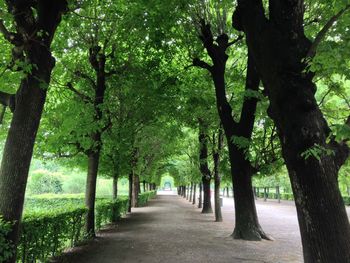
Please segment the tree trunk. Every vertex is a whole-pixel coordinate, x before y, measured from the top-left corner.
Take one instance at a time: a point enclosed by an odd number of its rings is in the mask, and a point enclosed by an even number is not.
[[[215,221],[218,222],[222,222],[223,220],[221,211],[220,192],[220,185],[221,179],[219,173],[220,160],[220,156],[223,146],[223,132],[220,124],[220,126],[218,132],[217,140],[214,132],[213,139],[213,151],[212,156],[213,154],[214,172],[214,193],[215,215]]]
[[[203,191],[203,204],[202,213],[212,213],[211,200],[211,189],[210,191],[211,174],[208,165],[208,133],[207,135],[208,126],[204,121],[203,119],[199,119],[199,133],[198,137],[200,146],[199,154],[200,166],[200,171],[202,175]]]
[[[133,173],[133,179],[132,196],[132,205],[133,207],[137,207],[139,206],[138,202],[139,190],[140,183],[139,176],[137,174]]]
[[[202,208],[203,199],[202,195],[203,191],[203,187],[202,183],[199,183],[199,195],[198,208]]]
[[[143,192],[146,192],[146,182],[147,181],[143,180]]]
[[[95,237],[95,209],[96,187],[98,171],[99,161],[100,152],[98,151],[96,152],[90,153],[88,156],[88,170],[86,186],[85,199],[85,203],[88,210],[86,220],[86,230],[87,234],[91,237]]]
[[[112,182],[113,186],[112,186],[113,188],[113,199],[117,199],[118,193],[118,175],[115,175],[113,178],[113,184]]]
[[[191,182],[190,186],[190,190],[189,201],[192,202],[193,186],[193,183]]]
[[[202,176],[203,188],[203,204],[202,213],[211,213],[213,212],[211,204],[211,194],[210,183],[210,179],[208,180],[207,178],[203,177]]]
[[[192,203],[193,205],[196,204],[196,193],[197,185],[198,184],[194,183],[194,190],[193,195],[193,199]]]
[[[57,27],[61,20],[61,16],[67,7],[67,3],[63,1],[60,3],[54,3],[50,5],[42,4],[40,11],[34,7],[35,11],[30,10],[30,13],[37,11],[37,20],[28,16],[28,21],[33,22],[35,25],[28,25],[26,19],[23,20],[23,15],[18,15],[22,12],[26,14],[28,12],[27,6],[20,2],[7,1],[7,5],[13,10],[13,18],[16,29],[21,38],[25,39],[29,36],[31,36],[25,44],[24,49],[28,65],[36,65],[21,82],[19,89],[16,93],[14,111],[10,127],[4,148],[0,172],[0,213],[6,221],[14,222],[11,228],[11,231],[6,237],[16,248],[19,234],[19,226],[21,219],[28,174],[36,136],[46,98],[47,89],[50,82],[51,72],[55,64],[55,61],[51,54],[50,50],[51,42],[53,38]],[[34,28],[45,31],[45,36],[39,37],[31,31]],[[15,255],[7,262],[16,262],[16,255]]]
[[[226,91],[225,74],[228,57],[226,51],[229,46],[229,36],[223,33],[214,41],[210,26],[203,19],[201,22],[201,39],[205,48],[213,63],[212,66],[203,61],[198,60],[194,60],[194,65],[207,69],[211,74],[214,82],[217,107],[221,122],[223,126],[228,144],[231,166],[232,179],[234,188],[234,196],[236,219],[236,226],[233,235],[236,238],[240,238],[250,240],[259,240],[268,236],[263,233],[257,219],[255,205],[252,190],[251,179],[253,166],[245,159],[246,152],[250,149],[238,149],[232,140],[236,137],[239,139],[243,138],[250,141],[252,134],[255,118],[255,114],[258,98],[250,97],[245,98],[242,106],[239,123],[234,119],[232,113],[232,108],[227,100]],[[251,55],[248,53],[247,73],[245,91],[258,91],[260,79],[256,71],[254,62]],[[244,162],[240,161],[243,156]],[[243,207],[241,204],[247,204]],[[235,173],[237,169],[239,172]],[[245,166],[248,165],[249,169]],[[249,178],[243,178],[244,176]]]
[[[133,174],[131,171],[128,178],[129,180],[128,179],[129,183],[129,201],[128,212],[131,213],[132,202],[133,194]]]
[[[308,263],[319,262],[350,262],[350,227],[344,204],[338,186],[338,171],[349,155],[349,149],[345,142],[339,142],[334,141],[329,127],[321,112],[315,99],[316,86],[313,82],[313,73],[308,71],[305,61],[311,59],[314,54],[309,54],[311,47],[311,43],[304,34],[304,15],[303,0],[276,3],[271,5],[268,20],[265,16],[262,4],[255,1],[239,1],[238,8],[234,15],[234,26],[239,30],[245,31],[247,38],[247,43],[253,55],[270,102],[268,113],[276,125],[282,148],[282,154],[287,167],[295,199],[303,247],[304,261]],[[318,156],[305,157],[305,153],[315,146],[320,152]],[[346,124],[350,125],[350,117]]]
[[[229,188],[229,187],[226,188],[227,196],[228,197],[230,197]]]

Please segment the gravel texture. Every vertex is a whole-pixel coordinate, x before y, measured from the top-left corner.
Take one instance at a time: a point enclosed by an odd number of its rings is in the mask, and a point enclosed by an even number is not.
[[[275,201],[266,201],[258,200],[256,204],[261,225],[266,232],[274,237],[275,241],[264,241],[256,242],[237,240],[233,240],[230,236],[233,231],[234,222],[233,199],[224,197],[223,216],[225,221],[221,223],[214,222],[214,214],[201,214],[198,208],[185,199],[169,192],[160,192],[156,198],[150,201],[147,207],[139,208],[133,208],[131,214],[121,220],[117,225],[113,225],[100,232],[95,240],[84,246],[71,250],[55,262],[98,263],[146,262],[152,263],[163,262],[169,263],[222,262],[274,262],[302,262],[302,251],[295,207],[292,202],[284,201],[280,204]]]

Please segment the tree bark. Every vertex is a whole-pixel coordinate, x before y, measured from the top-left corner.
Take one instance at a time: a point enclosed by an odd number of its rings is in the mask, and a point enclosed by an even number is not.
[[[350,226],[338,185],[338,171],[349,155],[349,149],[344,142],[335,142],[332,138],[330,129],[319,108],[314,96],[316,89],[313,79],[313,73],[307,71],[307,66],[304,62],[311,47],[310,41],[306,38],[303,27],[304,5],[302,0],[283,2],[279,5],[272,3],[270,7],[269,18],[265,17],[263,5],[260,1],[238,1],[238,7],[234,14],[233,19],[235,28],[246,33],[248,46],[251,51],[270,101],[268,113],[276,125],[282,148],[282,154],[288,170],[296,205],[303,247],[304,261],[308,263],[315,262],[350,262]],[[319,156],[306,158],[302,155],[311,148],[316,146],[325,151]],[[333,154],[326,153],[331,150]]]
[[[193,186],[193,183],[191,182],[190,186],[190,190],[189,201],[192,202]]]
[[[34,144],[44,105],[46,99],[46,95],[55,61],[51,54],[51,43],[57,27],[61,20],[62,13],[66,11],[67,5],[66,1],[56,1],[52,4],[48,4],[43,1],[39,1],[38,5],[40,8],[33,7],[29,5],[24,5],[17,1],[6,1],[9,9],[15,23],[14,23],[17,33],[23,38],[31,35],[31,39],[26,44],[22,43],[28,64],[36,65],[22,80],[19,89],[16,94],[16,101],[13,116],[3,152],[0,173],[0,213],[6,221],[14,222],[11,228],[11,232],[7,235],[6,239],[17,246],[19,231],[19,226],[22,214],[25,191]],[[46,32],[45,36],[40,37],[32,32],[33,28]],[[16,262],[16,254],[11,259],[6,262]],[[37,19],[34,19],[34,12],[37,12]],[[18,43],[11,43],[17,47]]]
[[[203,198],[203,193],[202,195],[203,191],[203,187],[202,183],[199,183],[199,197],[198,204],[198,208],[202,208]]]
[[[214,189],[215,187],[214,194],[215,216],[215,221],[218,222],[222,222],[223,220],[221,211],[220,192],[220,184],[221,180],[219,172],[220,160],[220,156],[222,149],[223,140],[223,136],[221,126],[219,129],[217,141],[217,149],[215,149],[216,145],[215,141],[216,141],[215,135],[214,133],[213,140],[214,143],[213,148],[213,152],[214,172]]]
[[[117,199],[118,195],[118,177],[120,176],[116,175],[113,177],[113,184],[112,182],[113,186],[112,186],[113,188],[113,199]]]
[[[192,204],[195,205],[196,203],[196,193],[197,185],[198,184],[194,183],[194,187],[193,198]]]
[[[146,192],[146,182],[147,181],[143,180],[143,192]]]
[[[86,186],[85,201],[86,206],[88,210],[86,218],[86,231],[89,237],[95,237],[95,204],[96,192],[96,188],[98,169],[99,163],[100,151],[96,151],[98,152],[93,152],[88,155],[88,170]]]
[[[139,190],[140,182],[139,177],[134,171],[133,173],[133,179],[132,196],[132,205],[133,207],[137,207],[139,206],[138,202]]]
[[[128,212],[131,213],[132,202],[133,190],[132,191],[133,187],[133,174],[131,171],[128,177],[129,185],[129,189],[128,193],[129,197],[129,201]]]
[[[211,175],[208,164],[208,143],[207,124],[201,119],[199,119],[199,139],[200,149],[199,153],[200,167],[200,171],[202,175],[203,191],[203,204],[202,213],[212,213],[211,198],[211,188],[210,190]]]

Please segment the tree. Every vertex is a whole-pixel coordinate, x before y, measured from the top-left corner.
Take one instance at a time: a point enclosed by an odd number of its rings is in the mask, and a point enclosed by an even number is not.
[[[225,133],[229,152],[232,180],[234,188],[234,195],[236,222],[233,237],[239,239],[252,240],[271,239],[264,232],[259,224],[256,210],[251,178],[256,171],[255,168],[246,156],[247,151],[251,140],[255,119],[255,113],[258,101],[259,87],[260,80],[255,68],[254,61],[248,51],[247,73],[245,89],[246,95],[243,102],[240,115],[240,121],[235,121],[233,114],[233,110],[227,98],[226,92],[226,82],[225,77],[227,61],[229,57],[226,52],[228,48],[237,42],[240,37],[230,43],[228,33],[225,32],[226,24],[226,8],[215,10],[218,17],[218,36],[214,38],[210,22],[205,20],[205,17],[210,17],[210,6],[203,10],[208,10],[209,14],[199,14],[199,36],[208,55],[212,61],[212,65],[198,58],[194,58],[193,65],[207,70],[210,74],[214,83],[215,89],[217,110]]]
[[[11,29],[7,29],[3,20],[0,20],[0,28],[6,40],[14,46],[13,51],[13,59],[15,63],[21,64],[25,74],[15,95],[2,94],[3,98],[7,97],[5,105],[10,107],[13,112],[13,116],[7,138],[1,165],[0,180],[0,194],[2,197],[0,204],[0,212],[6,221],[13,222],[12,229],[8,236],[8,240],[12,241],[16,246],[18,239],[18,228],[21,218],[23,206],[25,189],[33,150],[34,143],[46,97],[47,89],[50,82],[51,72],[55,64],[55,60],[50,52],[53,39],[57,28],[60,23],[62,14],[67,10],[67,2],[64,0],[57,0],[49,2],[42,0],[35,1],[6,1],[6,3],[11,20]],[[15,262],[15,256],[9,261],[10,262]]]
[[[239,0],[237,8],[233,15],[233,25],[237,30],[245,32],[247,44],[256,65],[270,103],[268,114],[275,121],[282,148],[282,153],[288,169],[296,204],[301,235],[305,262],[350,262],[350,227],[341,195],[338,187],[337,176],[339,170],[349,155],[349,148],[344,140],[337,142],[315,99],[316,86],[313,80],[315,74],[308,70],[308,62],[315,56],[318,46],[331,26],[350,6],[342,7],[338,13],[329,20],[312,42],[306,36],[304,30],[304,0],[282,1],[269,1],[269,17],[265,16],[264,2],[252,0],[244,1]],[[346,125],[350,124],[350,118],[347,118]]]

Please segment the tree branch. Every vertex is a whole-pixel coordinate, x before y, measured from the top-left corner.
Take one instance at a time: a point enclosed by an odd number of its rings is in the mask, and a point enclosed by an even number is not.
[[[227,44],[227,48],[235,44],[244,38],[244,35],[241,35],[237,37],[238,38],[232,41]]]
[[[321,30],[317,35],[306,56],[306,58],[313,58],[316,54],[317,47],[318,47],[325,37],[327,33],[334,24],[346,11],[350,9],[350,4],[345,7],[346,8],[341,9],[338,13],[331,17]]]
[[[206,69],[210,72],[212,72],[213,68],[213,67],[206,62],[203,61],[198,58],[194,58],[193,61],[193,66],[199,67],[205,69]]]
[[[22,42],[18,34],[8,31],[4,23],[3,19],[0,19],[0,31],[3,35],[6,40],[12,44],[16,46],[18,46],[22,45]]]
[[[1,104],[6,107],[9,107],[12,113],[15,109],[15,94],[11,94],[0,91],[0,104]]]
[[[66,85],[66,86],[69,90],[73,92],[85,102],[85,103],[89,103],[93,104],[93,100],[88,96],[80,92],[73,87],[72,83],[68,82]]]
[[[75,71],[74,73],[77,77],[81,77],[81,78],[85,79],[90,82],[90,84],[94,87],[92,88],[96,89],[96,85],[97,86],[94,80],[88,75],[78,70],[79,71]]]

